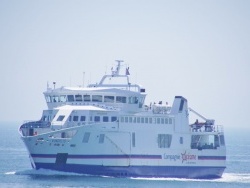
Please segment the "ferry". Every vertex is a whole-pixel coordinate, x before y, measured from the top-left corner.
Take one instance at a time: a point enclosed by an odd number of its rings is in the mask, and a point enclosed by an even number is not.
[[[221,177],[226,167],[226,150],[223,126],[215,124],[215,120],[206,118],[188,106],[188,100],[182,96],[175,96],[172,105],[162,101],[145,104],[146,89],[140,85],[130,83],[130,69],[121,60],[117,60],[115,68],[112,68],[110,73],[104,75],[99,83],[89,85],[85,87],[56,87],[55,81],[53,89],[48,86],[44,94],[48,109],[43,110],[41,119],[37,121],[26,121],[19,127],[19,132],[29,154],[31,165],[34,169],[47,169],[59,171],[78,173],[96,176],[126,177],[165,178],[199,178],[204,179]],[[189,119],[191,112],[198,119],[190,124]]]

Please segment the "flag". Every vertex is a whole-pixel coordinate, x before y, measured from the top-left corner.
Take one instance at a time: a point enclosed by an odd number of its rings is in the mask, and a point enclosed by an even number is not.
[[[126,75],[130,75],[129,70],[129,68],[130,67],[126,68]]]

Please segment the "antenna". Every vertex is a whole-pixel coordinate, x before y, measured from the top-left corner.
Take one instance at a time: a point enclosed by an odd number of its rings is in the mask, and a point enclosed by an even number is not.
[[[54,88],[55,89],[56,82],[53,82]]]
[[[84,80],[85,76],[85,72],[83,72],[83,83],[82,87],[84,87],[84,82],[85,78]]]
[[[121,62],[125,62],[122,60],[115,60],[118,64],[116,68],[116,70],[112,71],[112,75],[119,75],[120,68],[121,64]]]

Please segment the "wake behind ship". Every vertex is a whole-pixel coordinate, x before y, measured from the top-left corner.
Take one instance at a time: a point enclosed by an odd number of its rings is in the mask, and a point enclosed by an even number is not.
[[[111,74],[104,75],[99,84],[91,84],[86,87],[73,87],[47,88],[44,94],[48,107],[42,114],[42,118],[38,121],[25,122],[19,129],[22,139],[28,150],[32,167],[36,169],[40,168],[94,175],[100,175],[118,177],[166,177],[189,178],[217,178],[221,177],[226,166],[226,150],[224,138],[223,127],[215,124],[214,119],[207,119],[189,107],[186,99],[181,96],[176,96],[171,107],[161,101],[156,103],[144,104],[147,90],[139,85],[129,83],[129,68],[121,65],[122,61],[117,61],[117,67],[111,70]],[[189,112],[198,116],[196,123],[189,123]],[[120,74],[120,68],[124,68],[124,74]],[[197,121],[202,118],[203,122]]]

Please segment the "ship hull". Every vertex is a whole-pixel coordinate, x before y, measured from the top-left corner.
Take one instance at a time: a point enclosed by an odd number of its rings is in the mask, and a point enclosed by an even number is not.
[[[60,165],[56,164],[48,163],[35,163],[36,169],[46,169],[78,173],[90,175],[106,176],[117,177],[146,177],[151,178],[156,177],[163,178],[188,178],[207,179],[220,178],[224,171],[225,167],[217,167],[187,166],[130,166],[123,167],[119,166],[111,166],[93,165],[71,164]]]

